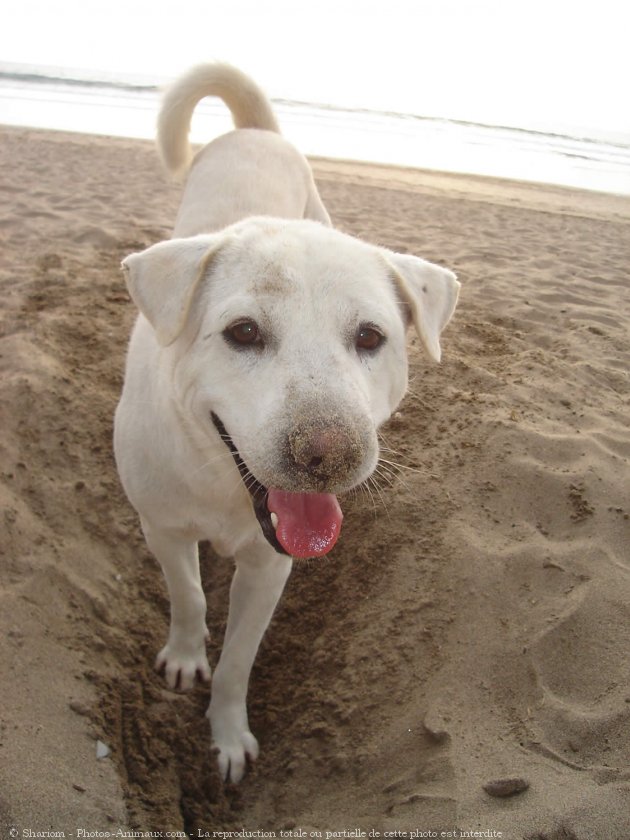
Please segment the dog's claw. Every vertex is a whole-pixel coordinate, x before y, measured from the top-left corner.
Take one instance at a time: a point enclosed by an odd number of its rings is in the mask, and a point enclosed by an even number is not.
[[[193,655],[189,654],[175,653],[168,644],[157,656],[155,665],[157,672],[163,672],[168,686],[171,690],[190,690],[198,679],[201,682],[210,682],[211,676],[211,670],[204,650]]]
[[[245,774],[248,762],[254,762],[259,754],[259,748],[257,740],[251,732],[245,730],[226,743],[220,743],[214,741],[213,746],[219,750],[218,759],[219,771],[224,782],[239,783]]]

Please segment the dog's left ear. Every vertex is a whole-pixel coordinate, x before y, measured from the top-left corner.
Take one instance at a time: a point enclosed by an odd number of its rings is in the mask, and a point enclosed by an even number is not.
[[[130,255],[122,263],[129,291],[133,301],[155,330],[159,343],[164,346],[172,344],[183,330],[195,292],[209,265],[210,261],[223,241],[223,236],[210,234],[164,241],[152,246],[141,252]]]
[[[460,286],[455,274],[451,271],[417,257],[385,251],[385,258],[392,271],[392,276],[399,293],[425,349],[434,361],[439,362],[441,357],[441,350],[439,336],[453,314],[457,302]]]

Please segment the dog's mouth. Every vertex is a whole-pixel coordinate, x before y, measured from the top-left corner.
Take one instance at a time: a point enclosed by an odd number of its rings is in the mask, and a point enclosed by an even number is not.
[[[326,493],[291,492],[263,486],[253,475],[247,466],[220,418],[212,411],[211,416],[214,425],[231,454],[252,500],[254,511],[265,537],[275,550],[280,553],[299,558],[310,558],[324,556],[334,547],[340,532],[343,516],[339,503],[335,495]]]

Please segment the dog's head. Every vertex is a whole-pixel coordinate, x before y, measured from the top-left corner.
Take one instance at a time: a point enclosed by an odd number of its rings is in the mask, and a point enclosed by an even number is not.
[[[365,482],[377,466],[379,454],[377,430],[400,403],[407,386],[406,328],[413,323],[430,358],[440,361],[439,335],[454,312],[459,286],[452,272],[420,259],[373,246],[314,222],[253,218],[216,233],[162,242],[124,260],[130,294],[170,359],[174,390],[183,415],[216,442],[218,434],[229,448],[250,494],[264,534],[276,549],[297,556],[325,555],[337,539],[342,515],[335,496]]]

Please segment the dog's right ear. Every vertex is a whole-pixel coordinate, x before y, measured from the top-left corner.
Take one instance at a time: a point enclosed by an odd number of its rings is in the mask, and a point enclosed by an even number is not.
[[[161,345],[167,346],[173,343],[183,330],[195,292],[211,261],[224,240],[224,236],[211,234],[164,241],[152,246],[141,252],[130,255],[122,263],[129,292],[135,304],[153,327]]]

